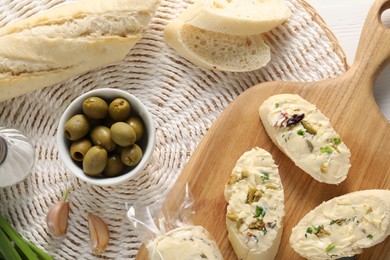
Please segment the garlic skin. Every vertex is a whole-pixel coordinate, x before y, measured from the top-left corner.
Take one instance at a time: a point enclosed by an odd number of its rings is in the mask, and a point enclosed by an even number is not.
[[[49,230],[53,235],[57,236],[61,236],[65,234],[67,229],[69,214],[70,209],[69,202],[70,201],[66,201],[69,191],[70,190],[67,190],[64,195],[63,199],[55,204],[49,209],[46,220],[47,226]]]
[[[109,240],[109,231],[107,225],[104,221],[104,220],[99,217],[89,213],[88,216],[88,222],[89,230],[90,242],[92,250],[93,255],[100,255],[104,253],[108,244]]]

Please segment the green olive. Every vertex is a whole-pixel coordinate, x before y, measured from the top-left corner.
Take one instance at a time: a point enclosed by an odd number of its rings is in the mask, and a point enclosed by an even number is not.
[[[115,142],[111,139],[110,129],[105,126],[101,125],[93,128],[90,134],[90,136],[91,140],[94,145],[100,146],[107,150],[107,152],[109,152],[113,151],[116,147],[117,146]]]
[[[83,161],[84,157],[87,152],[92,146],[91,142],[87,139],[82,139],[72,143],[70,147],[70,153],[72,158],[77,161]]]
[[[133,128],[136,134],[136,141],[140,140],[143,135],[144,131],[144,126],[142,120],[138,117],[131,117],[125,122],[127,123]]]
[[[82,108],[85,115],[90,118],[95,119],[100,119],[105,118],[108,112],[108,106],[106,102],[106,101],[99,97],[90,97],[86,99],[85,99],[82,105]]]
[[[108,110],[110,117],[116,121],[123,121],[130,116],[131,109],[130,105],[128,101],[122,98],[117,98],[110,103]]]
[[[115,154],[108,156],[108,161],[106,166],[103,172],[103,175],[107,177],[113,177],[117,176],[122,172],[125,167],[125,166],[121,160],[121,159],[120,155],[116,154]]]
[[[91,176],[96,176],[103,172],[107,164],[108,156],[107,151],[103,148],[99,146],[94,146],[89,149],[84,158],[83,163],[83,170],[86,175]]]
[[[130,146],[125,148],[124,147],[121,153],[121,159],[124,164],[128,166],[134,166],[138,164],[141,161],[142,157],[143,154],[141,148],[136,144],[134,144]]]
[[[76,114],[78,115],[75,115],[67,121],[64,127],[64,133],[67,139],[74,141],[78,140],[82,138],[88,133],[89,129],[90,128],[89,123],[85,115],[80,114]]]
[[[131,145],[135,143],[136,137],[136,135],[134,129],[128,124],[124,122],[117,122],[112,125],[110,129],[111,139],[117,144],[123,147],[126,147]]]

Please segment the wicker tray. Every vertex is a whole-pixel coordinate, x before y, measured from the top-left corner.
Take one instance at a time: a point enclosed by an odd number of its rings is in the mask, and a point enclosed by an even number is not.
[[[302,0],[289,0],[288,4],[293,12],[292,17],[282,26],[266,34],[266,41],[271,46],[272,61],[263,69],[248,73],[227,73],[202,70],[176,55],[162,40],[163,27],[190,4],[190,0],[163,0],[156,15],[141,41],[135,46],[124,60],[110,66],[95,70],[51,87],[0,103],[0,126],[11,127],[20,130],[31,139],[35,147],[36,163],[31,173],[23,183],[7,188],[0,188],[0,211],[26,238],[45,249],[57,259],[97,259],[90,252],[86,212],[98,214],[108,222],[111,234],[111,240],[106,252],[101,258],[112,259],[128,259],[134,258],[141,243],[126,219],[126,206],[136,202],[142,205],[148,205],[157,210],[199,142],[213,122],[227,105],[246,89],[261,82],[278,80],[291,81],[316,81],[337,76],[348,68],[344,54],[335,38],[314,9]],[[156,146],[151,162],[139,177],[120,186],[103,188],[89,185],[74,178],[64,167],[58,156],[55,137],[59,117],[69,103],[79,95],[92,89],[106,87],[124,89],[141,99],[153,115],[157,127]],[[70,195],[71,211],[67,235],[61,238],[54,238],[48,232],[45,221],[48,208],[61,197],[63,191],[70,186],[75,190]],[[67,1],[63,0],[2,0],[0,7],[0,26]]]

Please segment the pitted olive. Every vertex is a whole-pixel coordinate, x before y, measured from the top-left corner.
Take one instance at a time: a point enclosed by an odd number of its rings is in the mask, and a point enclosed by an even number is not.
[[[85,99],[82,105],[82,108],[85,115],[90,118],[95,119],[100,119],[105,118],[108,112],[108,106],[106,102],[106,101],[101,98],[97,97],[90,97],[86,99]]]
[[[72,143],[70,147],[70,153],[72,158],[77,161],[83,161],[85,155],[92,146],[91,142],[87,139],[82,139]]]
[[[131,145],[131,146],[123,148],[121,152],[121,159],[124,164],[128,166],[135,166],[141,161],[142,157],[143,154],[141,148],[136,144]]]
[[[109,152],[113,151],[116,147],[117,146],[115,142],[111,139],[110,129],[108,127],[100,125],[93,128],[90,134],[90,136],[91,140],[94,145],[100,146],[107,150],[107,152]]]
[[[136,134],[136,141],[140,140],[142,138],[144,131],[144,126],[142,120],[138,117],[132,116],[134,117],[130,117],[126,122],[127,123],[133,128]]]
[[[135,143],[136,137],[136,135],[134,129],[128,124],[124,122],[117,122],[112,125],[110,129],[111,139],[117,144],[123,147],[126,147],[131,145]]]
[[[121,160],[121,159],[120,155],[116,154],[115,154],[108,156],[108,161],[106,167],[103,172],[103,175],[107,177],[114,177],[120,175],[120,174],[123,170],[125,167],[125,166]]]
[[[75,141],[80,139],[84,137],[88,132],[90,127],[87,118],[82,114],[77,114],[71,118],[67,121],[64,127],[64,131],[66,138],[72,141]]]
[[[122,98],[117,98],[110,103],[108,110],[110,117],[116,121],[123,121],[130,116],[131,109],[130,105],[128,101]]]
[[[107,151],[103,148],[99,146],[94,146],[89,149],[84,158],[83,163],[83,170],[86,175],[91,176],[96,176],[103,172],[107,164],[108,156]]]

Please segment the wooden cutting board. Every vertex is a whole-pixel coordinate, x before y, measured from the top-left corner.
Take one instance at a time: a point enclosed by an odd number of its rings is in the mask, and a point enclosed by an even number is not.
[[[250,88],[233,101],[214,123],[190,159],[169,195],[163,207],[164,211],[175,212],[181,197],[184,193],[187,182],[195,200],[194,209],[196,213],[194,217],[194,224],[203,226],[210,232],[217,243],[225,259],[237,259],[228,240],[225,223],[226,203],[224,196],[224,187],[239,157],[246,151],[257,146],[269,151],[278,165],[285,193],[286,216],[284,220],[284,231],[278,254],[276,259],[302,259],[289,245],[291,230],[304,215],[324,201],[354,191],[368,189],[390,189],[390,124],[381,113],[373,97],[373,84],[380,71],[388,64],[390,55],[390,29],[385,28],[380,20],[381,13],[390,7],[390,0],[376,0],[371,9],[364,26],[354,65],[343,75],[337,78],[320,82],[304,83],[274,82],[261,84]],[[281,93],[295,93],[314,104],[329,118],[333,126],[351,150],[351,168],[347,179],[338,186],[319,183],[301,170],[272,143],[260,121],[258,110],[263,101],[272,95]],[[390,260],[390,237],[385,241],[372,248],[366,250],[357,259]],[[143,246],[136,259],[147,259],[147,252]]]

